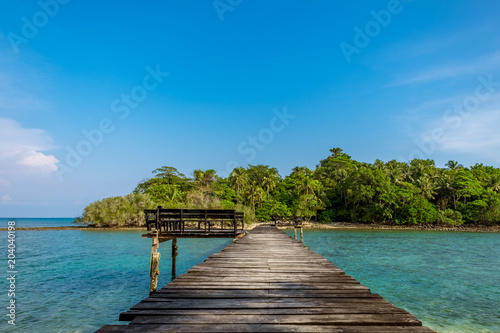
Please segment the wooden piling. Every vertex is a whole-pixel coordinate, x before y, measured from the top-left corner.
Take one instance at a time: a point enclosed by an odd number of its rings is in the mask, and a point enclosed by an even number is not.
[[[152,246],[150,262],[150,275],[151,279],[150,284],[150,295],[157,291],[158,276],[160,273],[159,269],[160,253],[157,251],[159,247],[159,241],[158,234],[156,237],[152,238]]]
[[[176,274],[176,257],[178,253],[177,252],[178,248],[177,243],[177,238],[173,238],[172,241],[172,276],[175,276]]]

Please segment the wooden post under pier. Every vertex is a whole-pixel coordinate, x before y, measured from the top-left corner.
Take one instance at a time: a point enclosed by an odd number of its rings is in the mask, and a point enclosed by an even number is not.
[[[159,264],[161,255],[158,251],[159,247],[159,244],[167,241],[172,240],[172,276],[176,276],[176,257],[178,253],[177,238],[167,237],[159,237],[158,234],[152,238],[152,245],[150,265],[150,275],[151,279],[150,286],[150,295],[156,292],[157,288],[158,278],[159,273],[160,275]]]
[[[303,243],[303,230],[302,225],[294,225],[294,238],[300,242],[301,243]],[[297,236],[297,229],[300,229],[300,241],[299,238]]]
[[[175,276],[176,274],[176,257],[178,253],[177,252],[178,248],[177,243],[177,238],[173,238],[172,241],[172,276]]]
[[[157,289],[158,276],[160,272],[159,269],[159,262],[161,254],[157,251],[159,247],[159,241],[158,234],[157,232],[156,237],[152,238],[152,246],[150,262],[150,275],[151,279],[150,284],[150,295],[156,291]]]

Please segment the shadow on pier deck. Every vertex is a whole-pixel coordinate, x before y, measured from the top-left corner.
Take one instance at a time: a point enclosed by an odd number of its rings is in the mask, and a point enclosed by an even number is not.
[[[120,315],[120,320],[131,321],[129,325],[105,325],[97,333],[122,332],[434,332],[423,325],[419,320],[402,309],[396,307],[349,276],[323,257],[274,227],[261,226],[254,229],[219,252],[214,254],[203,263],[195,266],[161,289]]]

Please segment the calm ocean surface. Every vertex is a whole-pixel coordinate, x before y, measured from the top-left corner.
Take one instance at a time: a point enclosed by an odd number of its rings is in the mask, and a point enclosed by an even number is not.
[[[438,332],[500,332],[500,235],[484,233],[343,230],[339,231],[305,231],[305,244],[328,259],[359,281],[397,306],[404,308]],[[0,277],[1,311],[0,332],[92,332],[105,324],[126,324],[117,321],[119,313],[127,310],[149,294],[149,261],[151,241],[140,237],[141,231],[76,231],[16,231],[16,327],[7,324],[8,288],[7,277],[7,231],[0,231],[0,251],[3,257]],[[177,273],[181,274],[213,253],[222,250],[232,240],[220,239],[182,239],[178,241],[179,251]],[[170,282],[170,243],[160,244],[161,258],[159,286]],[[16,219],[16,227],[72,225],[72,219]],[[8,219],[0,219],[0,227],[6,227]]]

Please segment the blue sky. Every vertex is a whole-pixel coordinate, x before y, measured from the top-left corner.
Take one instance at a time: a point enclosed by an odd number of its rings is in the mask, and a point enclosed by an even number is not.
[[[88,203],[109,196],[126,195],[155,169],[164,165],[173,166],[189,176],[194,169],[214,169],[224,176],[236,165],[261,164],[276,166],[284,177],[297,165],[313,168],[334,147],[340,147],[358,161],[373,162],[377,159],[407,161],[415,157],[434,159],[439,167],[452,158],[467,166],[478,163],[500,167],[500,26],[498,1],[307,1],[251,1],[245,0],[189,1],[114,1],[45,0],[2,2],[0,14],[0,217],[76,217]]]

